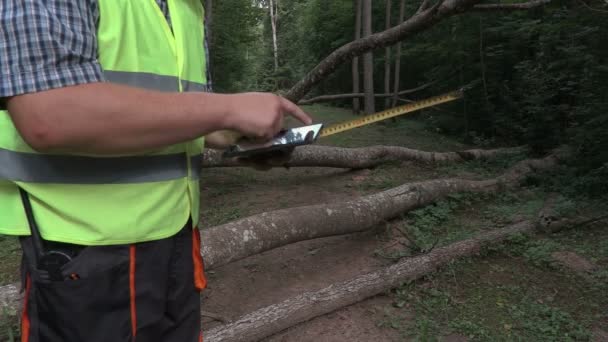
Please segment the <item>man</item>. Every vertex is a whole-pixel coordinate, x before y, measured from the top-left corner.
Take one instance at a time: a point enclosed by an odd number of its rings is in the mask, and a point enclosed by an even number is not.
[[[24,254],[23,279],[26,294],[22,319],[22,341],[188,341],[201,340],[199,291],[205,286],[197,229],[199,210],[198,164],[205,135],[207,145],[220,147],[231,141],[220,131],[228,130],[257,139],[270,139],[283,127],[283,114],[290,114],[308,125],[311,119],[294,104],[280,97],[267,93],[215,94],[201,92],[209,88],[204,43],[204,10],[199,0],[1,0],[0,5],[0,203],[0,234],[19,235]],[[40,231],[41,239],[29,235]]]

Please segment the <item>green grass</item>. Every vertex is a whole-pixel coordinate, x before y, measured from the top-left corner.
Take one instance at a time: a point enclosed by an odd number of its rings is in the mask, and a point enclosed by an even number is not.
[[[4,341],[12,342],[18,340],[19,328],[17,323],[18,321],[16,312],[9,312],[7,309],[3,308],[0,311],[0,338]]]
[[[239,208],[226,205],[224,209],[220,209],[216,208],[212,210],[207,210],[203,212],[203,217],[206,217],[202,225],[206,227],[211,227],[227,223],[243,217],[243,215]]]
[[[591,288],[577,278],[560,276],[554,272],[530,265],[520,259],[516,259],[500,254],[494,254],[483,260],[470,259],[455,263],[446,269],[421,281],[405,285],[394,291],[395,304],[403,306],[408,305],[416,317],[414,326],[406,326],[404,332],[421,340],[435,338],[452,333],[457,333],[466,336],[474,341],[569,341],[588,340],[590,334],[589,329],[592,323],[601,317],[602,306],[608,304],[607,287]],[[580,301],[596,305],[580,305]]]
[[[402,285],[391,293],[395,307],[412,313],[414,320],[396,323],[395,317],[388,317],[379,324],[398,330],[405,338],[417,341],[441,341],[442,337],[454,333],[465,336],[472,341],[589,341],[591,326],[607,319],[608,295],[608,224],[597,228],[583,227],[546,236],[534,237],[518,235],[498,247],[484,249],[480,257],[469,258],[455,262],[421,280]],[[531,219],[542,205],[543,191],[537,190],[478,197],[472,194],[461,194],[440,203],[416,211],[407,216],[410,235],[417,239],[417,245],[428,245],[436,242],[440,245],[465,238],[481,230],[492,229],[496,221],[503,225],[515,216]],[[551,253],[562,250],[574,250],[599,265],[600,269],[589,277],[582,277],[558,265],[551,257]],[[584,204],[562,199],[564,211]]]
[[[21,254],[19,244],[17,238],[9,236],[0,235],[0,286],[18,282],[19,280],[19,267],[21,258]],[[19,313],[12,310],[9,311],[7,308],[0,307],[0,340],[5,341],[16,341],[19,331],[17,323]]]
[[[481,213],[485,218],[497,223],[517,221],[525,219],[530,219],[536,216],[540,209],[543,207],[545,194],[541,192],[537,192],[532,194],[521,194],[513,192],[509,192],[498,195],[496,200],[485,208]],[[529,195],[529,199],[525,197]]]
[[[392,225],[412,242],[412,245],[405,249],[392,254],[387,254],[380,250],[376,252],[378,254],[392,259],[428,251],[436,246],[440,246],[468,238],[482,231],[494,229],[498,226],[513,222],[534,218],[536,214],[543,204],[542,199],[545,195],[541,190],[531,191],[513,192],[500,194],[460,193],[450,195],[445,199],[403,215],[401,220],[394,221]]]
[[[460,143],[455,140],[427,129],[423,122],[406,117],[401,117],[396,122],[386,121],[369,125],[320,139],[317,144],[326,145],[331,145],[345,147],[364,147],[374,145],[384,145],[405,146],[410,148],[419,149],[430,151],[452,151],[466,149],[465,145]],[[315,121],[327,125],[357,118],[358,116],[353,115],[350,110],[319,105],[303,106],[303,108],[314,118]]]
[[[19,280],[19,274],[17,271],[19,267],[21,255],[19,244],[17,239],[14,237],[0,235],[0,286],[13,283]]]
[[[482,178],[491,178],[503,173],[518,162],[528,158],[527,154],[523,153],[508,154],[497,156],[497,157],[485,160],[481,159],[468,161],[463,163],[447,164],[439,167],[438,169],[447,176],[459,176],[463,174],[474,174]]]

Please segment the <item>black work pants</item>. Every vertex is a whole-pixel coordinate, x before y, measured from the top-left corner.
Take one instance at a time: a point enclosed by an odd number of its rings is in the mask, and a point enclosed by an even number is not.
[[[31,237],[20,238],[24,254],[22,274],[26,292],[22,320],[23,341],[34,342],[92,342],[163,341],[198,342],[202,339],[200,329],[200,288],[204,287],[204,279],[200,257],[198,233],[189,224],[177,234],[166,239],[129,245],[87,247],[61,244],[49,244],[50,248],[67,248],[75,252],[75,257],[62,268],[63,281],[49,281],[35,265]]]

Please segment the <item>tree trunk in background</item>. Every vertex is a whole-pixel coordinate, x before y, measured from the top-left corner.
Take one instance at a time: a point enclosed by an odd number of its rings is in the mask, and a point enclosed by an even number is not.
[[[204,6],[205,12],[205,40],[208,50],[212,48],[213,33],[212,29],[213,19],[213,0],[205,0]],[[213,74],[213,68],[210,54],[207,54],[207,68],[208,66],[207,75],[212,79],[206,81],[210,82],[214,79]]]
[[[390,85],[391,63],[391,49],[390,45],[385,48],[385,66],[384,85],[385,93],[390,93]],[[385,0],[385,29],[387,30],[391,28],[391,4],[392,0]],[[390,99],[386,98],[384,102],[384,109],[389,108],[390,103]]]
[[[393,87],[394,94],[392,100],[392,107],[395,107],[397,103],[399,93],[400,81],[401,49],[401,41],[397,43],[396,50],[395,67],[394,76],[394,89]],[[400,5],[399,21],[398,24],[400,24],[404,21],[405,13],[405,0],[401,0]]]
[[[442,21],[449,17],[461,14],[470,11],[480,11],[484,12],[497,11],[515,11],[532,9],[543,6],[552,0],[533,0],[524,3],[510,4],[479,4],[480,0],[452,0],[439,2],[429,9],[421,11],[407,20],[390,29],[346,44],[336,49],[314,67],[285,94],[286,98],[293,102],[299,102],[314,86],[318,84],[342,65],[355,57],[376,49],[384,48],[388,45],[392,45],[404,40],[408,39]],[[321,4],[328,3],[322,0]]]
[[[301,105],[316,103],[316,102],[329,101],[341,99],[354,98],[361,98],[366,95],[363,93],[352,93],[348,94],[340,94],[322,95],[298,101],[297,103]],[[397,93],[398,96],[401,95],[411,94],[425,89],[439,82],[437,81],[432,81],[417,87],[409,89],[402,90]],[[376,97],[393,97],[394,93],[379,93],[373,95]]]
[[[466,97],[463,97],[463,106],[464,128],[464,137],[466,142],[470,142],[470,137],[469,133],[470,129],[469,130],[470,124],[469,115],[467,109],[467,101]],[[462,68],[460,71],[460,79],[461,85],[463,81],[464,83],[464,72]],[[462,63],[465,63],[466,58],[464,58]]]
[[[354,57],[352,63],[352,79],[353,93],[359,93],[360,86],[359,69],[359,57]],[[361,39],[361,0],[356,0],[355,3],[355,40]],[[358,115],[360,111],[360,103],[359,98],[353,98],[353,114]]]
[[[278,51],[277,32],[278,10],[278,0],[270,0],[269,3],[270,17],[272,30],[273,46],[274,63],[275,81],[275,90],[277,87],[276,74],[278,70]]]
[[[364,53],[364,64],[363,68],[364,80],[365,106],[365,114],[371,114],[375,112],[374,86],[373,69],[373,53],[371,51]],[[363,0],[363,9],[362,13],[363,29],[363,37],[372,36],[372,0]]]
[[[213,10],[213,0],[205,0],[204,8],[205,10],[205,28],[207,40],[208,47],[211,48],[212,38],[212,22],[213,18],[212,14]]]
[[[483,23],[481,15],[479,18],[479,46],[480,64],[480,68],[485,100],[486,106],[490,107],[489,95],[486,77],[485,55],[484,48],[484,44]],[[489,117],[489,121],[492,126],[495,127],[495,120],[492,109],[488,111]],[[492,135],[496,135],[493,129],[492,130]]]

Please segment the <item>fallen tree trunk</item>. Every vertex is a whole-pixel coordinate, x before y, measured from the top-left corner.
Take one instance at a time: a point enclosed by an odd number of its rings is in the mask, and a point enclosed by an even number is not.
[[[452,178],[418,182],[403,185],[389,190],[348,201],[291,208],[267,212],[203,230],[201,234],[203,243],[201,250],[207,266],[213,268],[275,248],[300,241],[311,239],[352,233],[366,230],[414,209],[419,208],[444,198],[450,194],[461,192],[489,193],[516,186],[528,175],[536,171],[550,169],[558,163],[558,156],[552,155],[543,159],[526,160],[518,163],[497,178],[479,181]]]
[[[374,167],[387,162],[404,161],[417,161],[433,163],[454,162],[461,162],[476,159],[487,159],[496,157],[500,155],[516,154],[525,151],[523,147],[502,148],[489,150],[474,149],[456,152],[428,152],[397,146],[377,146],[358,148],[347,148],[313,145],[309,145],[296,148],[289,161],[275,166],[296,167],[327,167],[357,169]],[[213,167],[225,167],[248,166],[235,158],[223,158],[220,151],[206,149],[203,155],[202,167],[206,168]]]
[[[547,223],[542,216],[551,206],[551,201],[547,201],[545,206],[539,214],[537,221],[524,221],[480,234],[475,237],[434,249],[426,254],[405,258],[393,265],[354,278],[350,280],[334,284],[317,291],[304,293],[281,302],[260,309],[248,314],[233,322],[211,329],[205,336],[205,341],[212,342],[253,342],[280,332],[292,326],[356,303],[373,296],[381,294],[406,282],[415,280],[433,272],[457,259],[478,254],[483,249],[500,243],[517,234],[532,234],[539,230],[547,233]],[[577,227],[608,219],[608,214],[594,218],[584,218],[576,220],[564,218],[560,218],[552,222],[550,232],[556,232],[568,227]]]
[[[19,289],[18,285],[14,284],[8,284],[10,285],[0,286],[0,318],[2,318],[2,315],[5,311],[9,313],[13,312],[17,312],[21,305],[20,300],[21,302],[21,297],[19,294]]]
[[[341,94],[323,95],[301,100],[297,103],[300,105],[306,105],[315,103],[319,102],[337,100],[341,99],[360,98],[364,97],[366,95],[363,93],[349,93],[347,94]],[[403,90],[396,93],[399,95],[404,95],[413,93],[419,91],[423,90],[436,83],[438,81],[433,81],[420,86],[415,88]],[[374,97],[391,97],[395,95],[394,91],[393,93],[380,93],[374,94]]]
[[[529,160],[522,161],[497,178],[483,181],[474,181],[459,179],[442,179],[406,184],[396,188],[350,201],[293,208],[267,212],[201,231],[203,246],[201,250],[208,270],[256,254],[291,243],[309,239],[352,233],[365,230],[401,214],[444,198],[450,194],[463,191],[474,192],[488,192],[497,191],[505,187],[515,186],[533,171],[549,169],[558,162],[558,156],[552,155],[543,159]],[[0,309],[6,309],[10,312],[17,310],[20,305],[18,286],[14,285],[0,286]]]
[[[262,308],[244,316],[234,322],[216,327],[207,332],[203,338],[208,342],[253,342],[277,333],[292,326],[382,293],[398,286],[404,282],[414,280],[432,272],[456,259],[476,254],[483,248],[500,242],[517,233],[531,233],[536,225],[530,221],[525,221],[504,228],[481,234],[476,237],[435,249],[427,254],[405,259],[395,264],[341,283],[333,284],[316,292],[307,292],[279,303]]]

